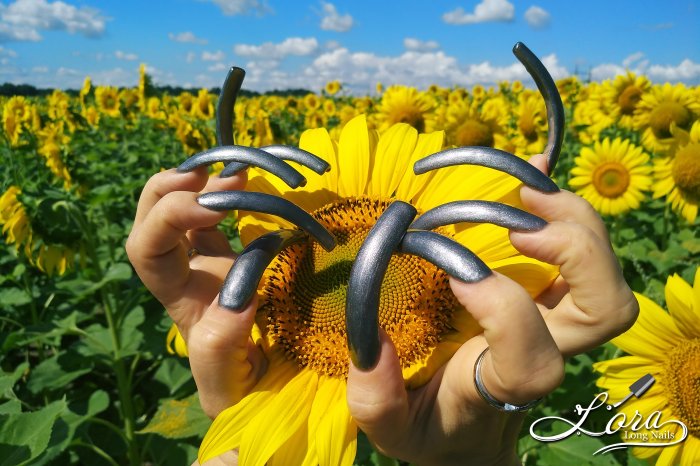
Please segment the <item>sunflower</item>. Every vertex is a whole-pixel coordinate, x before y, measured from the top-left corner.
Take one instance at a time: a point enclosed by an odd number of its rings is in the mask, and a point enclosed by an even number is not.
[[[629,140],[618,138],[611,140],[607,137],[601,142],[595,142],[593,147],[583,147],[580,155],[574,159],[575,166],[571,171],[572,177],[569,183],[576,193],[590,202],[596,210],[605,215],[620,215],[632,209],[637,209],[644,198],[644,191],[650,190],[651,180],[651,167],[648,163],[650,158],[641,148],[632,144]]]
[[[448,144],[460,146],[480,146],[502,148],[506,148],[507,142],[505,136],[505,123],[508,123],[503,118],[508,113],[500,112],[492,112],[485,114],[482,110],[486,95],[482,88],[477,93],[476,86],[472,89],[473,101],[463,101],[451,106],[447,109],[445,127]]]
[[[200,89],[192,107],[192,115],[201,120],[211,120],[215,115],[213,97],[208,91],[207,89]]]
[[[664,153],[668,151],[673,143],[671,128],[672,124],[687,131],[700,114],[700,101],[697,94],[687,89],[685,85],[679,83],[675,85],[666,83],[661,86],[653,86],[649,93],[644,94],[635,111],[634,120],[635,129],[642,131],[642,142],[648,150],[659,153]]]
[[[519,154],[534,154],[541,153],[546,145],[548,132],[545,106],[544,101],[541,97],[533,93],[527,92],[521,92],[518,97],[518,105],[514,112],[517,119],[517,129],[512,141],[515,147],[515,152]]]
[[[519,203],[517,179],[483,167],[454,167],[415,177],[411,169],[416,160],[443,148],[443,133],[420,134],[408,124],[396,124],[380,136],[368,129],[364,114],[347,123],[336,143],[323,128],[303,132],[299,146],[327,160],[333,169],[321,177],[301,166],[309,182],[302,190],[292,191],[275,177],[251,168],[248,189],[287,198],[309,212],[335,236],[339,244],[329,253],[312,241],[287,247],[270,265],[259,287],[259,305],[254,332],[268,360],[268,370],[249,395],[218,415],[204,439],[198,456],[201,463],[230,449],[239,448],[239,464],[291,464],[350,465],[355,457],[357,429],[345,401],[348,363],[345,328],[345,302],[348,279],[353,260],[368,231],[387,206],[396,198],[411,203],[421,212],[449,201],[473,198]],[[451,293],[447,274],[417,257],[397,254],[392,258],[381,290],[380,323],[396,346],[407,386],[412,389],[426,383],[465,341],[481,331]],[[557,276],[556,268],[519,255],[509,242],[507,230],[487,225],[462,225],[441,231],[478,253],[492,268],[520,282],[535,297]],[[268,215],[251,212],[239,212],[239,228],[243,245],[270,231],[295,226]]]
[[[79,92],[79,100],[82,108],[85,108],[86,104],[86,98],[89,94],[92,86],[91,79],[88,75],[84,80],[83,86]]]
[[[426,120],[429,114],[435,106],[433,99],[427,94],[420,92],[415,88],[395,85],[386,89],[378,106],[376,115],[377,125],[382,131],[397,123],[406,123],[420,132],[426,131]]]
[[[61,276],[69,269],[73,268],[75,252],[72,248],[62,245],[45,243],[40,235],[34,229],[25,207],[19,198],[21,191],[17,186],[10,186],[0,197],[0,224],[7,244],[14,244],[17,252],[22,248],[29,262],[43,272],[49,275],[56,273]]]
[[[693,287],[676,274],[668,278],[665,289],[666,302],[670,312],[666,312],[657,304],[641,294],[636,294],[640,307],[640,314],[634,326],[624,334],[612,340],[614,344],[631,355],[594,364],[593,368],[603,374],[596,384],[607,390],[610,400],[620,400],[629,393],[629,385],[649,372],[657,381],[641,398],[628,400],[621,409],[630,420],[636,411],[648,416],[655,411],[662,411],[662,421],[674,419],[684,423],[688,430],[688,437],[684,442],[664,448],[636,447],[632,450],[634,455],[648,460],[658,455],[655,465],[660,466],[673,465],[688,466],[700,464],[700,269],[696,269]],[[670,428],[676,440],[682,437],[679,425],[673,424]]]
[[[644,94],[650,90],[651,84],[648,78],[644,76],[638,76],[634,73],[629,71],[624,75],[618,75],[612,83],[604,85],[602,96],[606,105],[605,106],[610,109],[610,116],[614,118],[620,126],[631,129],[633,128],[633,119],[634,113]]]
[[[119,93],[116,87],[110,86],[97,86],[95,89],[95,98],[97,107],[101,113],[111,117],[121,117],[120,108],[120,102]]]
[[[666,200],[676,212],[680,213],[688,222],[693,223],[697,217],[700,200],[700,121],[696,121],[689,132],[684,131],[676,126],[672,126],[672,133],[677,141],[670,156],[657,158],[654,162],[654,199],[666,196]]]
[[[339,92],[342,88],[340,81],[336,80],[332,81],[331,81],[326,84],[324,89],[327,94],[331,96],[332,96]]]

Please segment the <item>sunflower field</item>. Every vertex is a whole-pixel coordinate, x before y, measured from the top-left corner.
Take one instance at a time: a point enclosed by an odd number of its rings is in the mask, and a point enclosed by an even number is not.
[[[139,84],[129,89],[94,85],[88,77],[79,93],[56,90],[44,97],[2,96],[0,202],[0,465],[34,464],[151,465],[191,465],[211,421],[202,413],[181,339],[166,313],[135,275],[124,248],[142,187],[154,173],[177,166],[192,154],[214,147],[217,94],[206,89],[172,96],[153,86],[142,66]],[[630,73],[605,82],[583,82],[574,77],[556,82],[566,109],[567,125],[563,151],[553,177],[557,184],[586,198],[603,217],[627,281],[651,316],[643,322],[647,327],[567,361],[565,382],[527,415],[518,448],[523,465],[599,465],[689,464],[700,460],[700,295],[698,206],[700,202],[700,86],[654,82]],[[336,141],[345,125],[358,115],[365,114],[368,128],[381,135],[400,122],[422,133],[444,132],[444,146],[491,146],[525,158],[543,151],[548,133],[545,103],[538,92],[516,81],[489,88],[378,86],[373,96],[352,96],[335,80],[317,92],[289,95],[274,93],[239,97],[235,108],[234,131],[237,145],[257,147],[273,144],[298,145],[305,129],[325,128]],[[588,404],[603,388],[623,398],[638,375],[625,378],[625,357],[649,358],[649,365],[638,370],[657,374],[656,407],[688,425],[689,436],[684,444],[668,449],[621,449],[593,457],[594,451],[620,441],[620,433],[596,438],[583,435],[550,444],[537,441],[528,433],[531,422],[545,416],[572,417],[576,404]],[[404,464],[375,452],[362,434],[358,437],[355,465]],[[234,216],[222,222],[235,250],[242,249]],[[596,411],[588,421],[590,430],[603,430],[610,414]],[[641,340],[664,350],[662,355],[649,355]],[[654,344],[654,328],[668,327]]]

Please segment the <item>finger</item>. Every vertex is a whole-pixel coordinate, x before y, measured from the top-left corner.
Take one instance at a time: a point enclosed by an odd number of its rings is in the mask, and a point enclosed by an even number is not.
[[[490,349],[483,361],[481,375],[488,392],[500,401],[520,405],[541,397],[559,385],[563,376],[563,359],[537,307],[528,294],[520,285],[507,277],[496,272],[478,283],[465,283],[451,277],[450,283],[455,296],[485,331],[483,335]],[[469,379],[470,371],[465,371],[465,367],[472,368],[477,355],[483,347],[478,351],[458,352],[456,357],[463,360],[463,364],[450,365],[446,370],[445,379],[462,387],[462,393],[468,399],[476,399],[475,385],[463,382]]]
[[[569,191],[561,190],[556,193],[543,193],[523,185],[520,192],[521,200],[528,211],[549,221],[565,221],[579,223],[588,227],[595,232],[598,237],[608,242],[608,233],[600,216],[586,200]],[[541,170],[546,170],[546,160],[542,154],[531,157],[529,162]]]
[[[191,327],[188,340],[189,358],[193,376],[198,388],[201,404],[206,414],[213,418],[221,411],[236,403],[246,395],[261,376],[265,369],[264,358],[259,348],[253,344],[250,337],[258,301],[254,298],[242,312],[234,313],[218,305],[218,299],[208,308],[197,323]]]
[[[201,190],[207,184],[206,171],[206,167],[201,168],[187,173],[182,173],[178,172],[174,169],[167,170],[156,174],[149,179],[141,193],[138,203],[134,224],[134,228],[137,228],[156,203],[164,196],[169,193],[175,191],[189,191],[196,192]]]
[[[127,241],[126,249],[130,260],[146,287],[167,307],[181,298],[184,294],[191,273],[186,248],[183,241],[188,230],[216,225],[226,214],[201,207],[196,201],[197,194],[192,192],[175,191],[167,194],[156,203],[142,222],[140,226],[132,231]]]
[[[230,177],[221,178],[217,176],[210,176],[205,187],[202,192],[209,192],[231,190],[243,190],[247,184],[248,176],[248,170],[244,170]]]
[[[561,276],[568,286],[569,292],[555,308],[546,315],[546,321],[560,349],[565,355],[576,354],[594,347],[620,333],[632,324],[638,312],[638,305],[623,276],[617,260],[608,243],[590,228],[579,223],[556,221],[538,232],[510,232],[511,243],[523,254],[550,264],[559,265]]]
[[[347,401],[351,415],[361,430],[365,432],[371,441],[387,454],[400,444],[403,433],[409,425],[409,407],[408,398],[397,354],[393,344],[385,332],[380,331],[380,353],[376,365],[368,371],[364,371],[357,368],[350,362],[347,386]]]

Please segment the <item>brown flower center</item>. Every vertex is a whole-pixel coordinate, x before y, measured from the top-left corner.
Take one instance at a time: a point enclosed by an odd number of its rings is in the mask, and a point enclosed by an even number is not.
[[[291,246],[281,253],[270,267],[266,284],[263,289],[264,299],[260,309],[266,321],[267,331],[284,350],[288,358],[295,361],[302,367],[309,367],[318,373],[338,377],[346,377],[349,359],[346,340],[345,309],[347,286],[353,261],[368,232],[390,202],[363,198],[342,200],[319,209],[312,214],[335,235],[338,245],[329,253],[312,241]],[[381,289],[379,311],[379,323],[395,344],[402,368],[422,360],[437,345],[443,334],[450,330],[450,320],[457,303],[449,288],[448,276],[435,266],[415,256],[396,254],[391,258]]]
[[[650,126],[655,136],[660,139],[673,137],[670,131],[671,122],[675,123],[679,127],[686,129],[691,122],[691,115],[690,111],[678,102],[665,102],[660,104],[651,112],[650,119]]]
[[[601,196],[609,198],[615,198],[625,193],[630,183],[630,176],[625,166],[617,162],[605,162],[596,168],[593,174],[592,181],[595,188]]]
[[[696,437],[700,437],[700,337],[681,343],[670,353],[664,367],[662,376],[673,414],[688,427],[689,432]]]
[[[469,119],[463,123],[457,128],[455,136],[456,141],[455,141],[458,146],[480,146],[493,147],[494,143],[494,136],[490,127],[486,124],[477,120]]]
[[[642,91],[635,84],[631,84],[623,89],[618,96],[617,101],[623,115],[632,115],[637,105],[641,99]]]
[[[696,202],[700,201],[700,143],[691,143],[677,150],[673,161],[672,174],[676,185],[683,194],[692,201]]]

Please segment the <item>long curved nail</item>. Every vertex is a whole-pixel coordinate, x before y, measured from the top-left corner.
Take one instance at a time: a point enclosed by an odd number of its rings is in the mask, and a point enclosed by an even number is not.
[[[374,366],[379,355],[380,347],[378,328],[378,316],[381,285],[391,257],[416,214],[416,208],[402,201],[395,201],[385,210],[371,229],[357,254],[350,273],[346,298],[346,319],[348,347],[351,359],[355,366],[363,370],[367,370]]]
[[[429,210],[422,214],[411,224],[410,229],[423,230],[431,230],[438,227],[462,222],[477,223],[490,223],[517,231],[537,231],[545,227],[547,223],[544,219],[517,208],[497,202],[473,200],[457,201],[444,204]]]
[[[305,166],[320,175],[330,170],[330,165],[324,160],[314,154],[299,148],[291,146],[279,145],[262,146],[260,149],[283,160],[293,161]],[[234,175],[248,166],[241,163],[231,163],[220,173],[219,177],[226,177]]]
[[[189,158],[177,168],[177,172],[188,172],[200,166],[212,164],[218,162],[241,162],[261,168],[272,173],[280,178],[288,185],[293,188],[306,185],[306,180],[303,175],[290,165],[271,154],[256,148],[234,145],[217,147],[198,153]]]
[[[221,289],[219,297],[219,304],[223,307],[235,311],[240,311],[247,305],[255,293],[259,283],[266,269],[275,257],[284,249],[293,244],[303,241],[308,236],[301,230],[278,230],[259,237],[250,243],[242,252],[235,261],[228,273]]]
[[[405,234],[399,246],[399,252],[418,256],[436,265],[450,275],[467,283],[474,283],[482,280],[493,274],[482,260],[466,247],[451,239],[434,232],[418,230],[409,230]]]
[[[216,114],[216,133],[217,145],[222,146],[229,146],[234,145],[233,123],[235,102],[245,76],[245,71],[241,68],[235,67],[231,67],[226,77],[218,99]]]
[[[471,165],[477,165],[495,169],[509,174],[517,178],[528,186],[543,192],[559,192],[558,188],[554,181],[524,160],[512,154],[495,148],[476,146],[469,146],[445,150],[425,157],[414,163],[414,174],[422,174],[428,171],[449,166],[466,164]]]
[[[544,99],[547,111],[548,129],[548,140],[545,148],[543,152],[547,158],[548,168],[548,173],[551,175],[554,170],[558,160],[563,142],[565,125],[565,116],[563,104],[560,95],[553,79],[543,64],[533,52],[521,42],[517,42],[513,48],[513,53],[524,66],[535,82]]]
[[[319,242],[325,250],[330,251],[335,247],[336,241],[333,235],[322,225],[308,213],[288,200],[264,193],[240,191],[219,191],[202,194],[197,198],[197,202],[204,207],[215,211],[238,210],[254,211],[278,216],[298,226]]]

